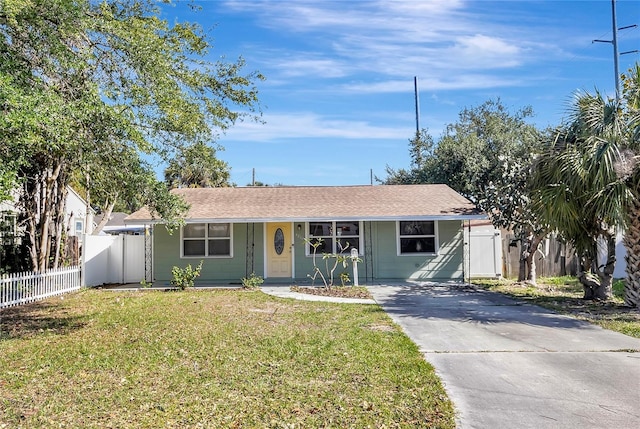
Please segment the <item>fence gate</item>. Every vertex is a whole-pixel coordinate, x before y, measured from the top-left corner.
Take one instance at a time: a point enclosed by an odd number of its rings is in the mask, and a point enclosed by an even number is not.
[[[502,276],[502,257],[501,234],[499,230],[492,229],[476,228],[472,227],[471,230],[465,229],[465,241],[469,243],[468,258],[469,276],[472,278],[494,278]]]
[[[121,284],[128,283],[139,283],[146,278],[145,266],[147,266],[145,235],[122,235],[115,236],[94,236],[88,235],[84,237],[83,255],[84,282],[86,286],[96,286],[104,284],[117,283]]]
[[[123,235],[124,239],[123,256],[123,277],[124,283],[138,283],[142,280],[146,280],[146,274],[145,270],[146,264],[146,247],[145,236],[141,235]]]

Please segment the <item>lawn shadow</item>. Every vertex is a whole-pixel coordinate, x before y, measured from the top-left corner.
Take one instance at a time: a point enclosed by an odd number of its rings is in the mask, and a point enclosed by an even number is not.
[[[45,301],[39,301],[24,305],[0,309],[0,341],[12,339],[23,339],[45,334],[53,334],[65,335],[73,331],[83,328],[86,324],[84,316],[71,314],[70,310],[53,302]]]

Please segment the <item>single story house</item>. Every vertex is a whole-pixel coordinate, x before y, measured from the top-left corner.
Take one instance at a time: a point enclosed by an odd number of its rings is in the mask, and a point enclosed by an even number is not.
[[[355,247],[362,261],[358,267],[360,282],[387,280],[461,280],[465,277],[463,223],[475,219],[487,218],[471,202],[445,185],[383,185],[371,186],[182,188],[171,191],[183,197],[190,206],[184,226],[170,234],[165,228],[155,227],[153,233],[153,277],[156,282],[169,283],[173,266],[183,267],[204,261],[199,283],[238,283],[241,278],[253,273],[264,277],[266,282],[305,282],[313,272],[313,243],[318,244],[316,262],[324,271],[323,253],[350,253]],[[147,225],[163,223],[161,219],[156,219],[144,208],[125,218],[127,224]],[[336,271],[336,279],[343,270],[341,265]],[[347,274],[352,275],[350,265]]]

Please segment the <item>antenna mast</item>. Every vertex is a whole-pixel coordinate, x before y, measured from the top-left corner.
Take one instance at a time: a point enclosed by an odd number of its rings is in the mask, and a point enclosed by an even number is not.
[[[415,104],[416,124],[416,136],[418,136],[420,131],[419,130],[419,102],[418,89],[417,78],[418,77],[414,76],[414,88]]]

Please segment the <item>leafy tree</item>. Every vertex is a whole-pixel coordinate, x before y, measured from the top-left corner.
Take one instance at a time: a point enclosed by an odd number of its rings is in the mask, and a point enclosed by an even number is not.
[[[202,142],[196,142],[195,144],[183,147],[175,157],[170,160],[165,172],[165,180],[170,188],[193,187],[224,187],[231,186],[230,180],[230,169],[227,163],[216,158],[216,150],[210,146]]]
[[[493,181],[484,187],[484,194],[479,196],[478,205],[488,211],[493,225],[497,228],[504,228],[512,230],[520,246],[520,253],[518,279],[535,285],[537,280],[535,258],[539,246],[549,233],[551,229],[547,222],[539,217],[532,202],[531,193],[533,192],[531,178],[531,172],[534,154],[530,153],[527,157],[519,158],[503,158],[501,163],[495,167],[497,172],[501,172],[500,181]]]
[[[407,184],[436,183],[437,181],[434,175],[437,169],[435,164],[436,160],[434,153],[435,144],[433,138],[429,133],[427,129],[421,129],[409,142],[411,161],[410,170],[399,168],[395,170],[389,166],[386,167],[387,178],[384,181],[385,184]]]
[[[76,189],[80,189],[87,202],[93,207],[97,207],[103,215],[101,220],[91,234],[98,235],[109,219],[113,210],[131,212],[143,206],[155,208],[156,214],[168,220],[167,226],[171,229],[176,226],[179,221],[179,217],[187,208],[182,200],[169,192],[168,188],[161,182],[157,180],[155,171],[150,164],[142,160],[139,154],[131,147],[124,145],[113,145],[111,150],[85,156],[85,161],[80,170],[75,171],[71,184]]]
[[[548,228],[537,221],[530,204],[529,172],[532,160],[539,149],[540,132],[526,121],[534,112],[528,107],[511,114],[499,99],[488,101],[479,106],[465,109],[460,113],[458,122],[449,125],[436,144],[425,129],[410,140],[411,168],[395,170],[387,168],[386,184],[399,183],[407,184],[420,183],[444,183],[468,198],[488,213],[495,227],[511,228],[519,239],[521,253],[519,279],[536,283],[534,256],[539,244],[548,232]]]
[[[0,166],[0,203],[6,201],[11,200],[12,196],[11,193],[16,187],[16,180],[15,167],[12,167],[8,162],[4,162],[5,157],[9,157],[5,155],[0,158],[3,162]]]
[[[2,142],[2,193],[15,182],[21,185],[20,206],[26,218],[28,245],[33,268],[39,271],[59,264],[66,186],[80,169],[88,176],[92,194],[106,196],[118,181],[119,168],[132,168],[137,179],[131,181],[139,185],[140,200],[151,204],[152,211],[171,223],[178,221],[182,204],[166,192],[165,185],[145,173],[146,166],[134,157],[141,152],[166,157],[183,146],[211,140],[216,130],[225,129],[244,117],[255,118],[258,101],[254,82],[263,78],[259,73],[241,74],[244,63],[242,59],[232,63],[205,61],[210,44],[198,26],[188,23],[169,24],[159,18],[159,7],[151,0],[124,2],[117,0],[92,1],[40,0],[1,0],[0,17],[0,136]],[[243,112],[233,110],[233,106],[242,106]]]

